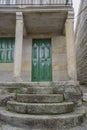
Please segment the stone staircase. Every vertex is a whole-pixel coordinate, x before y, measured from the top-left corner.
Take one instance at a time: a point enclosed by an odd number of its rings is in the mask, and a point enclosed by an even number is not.
[[[27,87],[24,89],[18,92],[17,91],[14,98],[15,99],[7,102],[7,106],[3,108],[2,106],[0,109],[0,118],[1,120],[11,124],[17,126],[25,128],[25,127],[29,129],[30,130],[63,130],[79,125],[84,121],[84,117],[85,113],[81,110],[77,110],[73,102],[67,102],[65,101],[63,93],[61,93],[54,88],[56,87],[38,87],[32,86],[34,87]]]

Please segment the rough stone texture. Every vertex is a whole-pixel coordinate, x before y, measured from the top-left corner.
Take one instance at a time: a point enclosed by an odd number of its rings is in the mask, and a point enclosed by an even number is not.
[[[78,18],[77,21],[77,25],[75,35],[75,41],[77,52],[77,65],[78,79],[81,83],[87,83],[87,18],[86,20],[87,12],[87,8],[86,8],[85,7],[87,6],[87,0],[83,0],[85,1],[81,1],[79,12],[81,12],[81,13]],[[86,9],[84,10],[84,7]],[[81,11],[83,10],[85,11]]]
[[[46,82],[48,83],[44,82],[39,83],[35,82],[36,83],[30,82],[31,83],[27,82],[23,83],[24,82],[17,83],[13,82],[7,83],[0,83],[0,88],[5,91],[7,91],[7,93],[10,92],[16,92],[16,94],[21,93],[25,93],[29,94],[27,93],[34,94],[64,94],[64,96],[65,100],[72,101],[76,104],[79,105],[81,104],[82,96],[82,92],[79,85],[78,86],[78,82],[67,81],[63,82],[64,81],[60,82]]]
[[[7,106],[8,110],[13,111],[14,113],[14,111],[18,113],[22,113],[27,114],[25,113],[30,114],[60,114],[72,112],[74,110],[74,106],[72,102],[68,102],[58,103],[21,103],[12,101],[8,101],[7,104]]]
[[[25,93],[30,94],[53,94],[53,88],[51,87],[29,87],[25,89],[25,91],[22,90],[24,89],[21,90],[23,94],[24,91]],[[55,89],[56,89],[56,88],[55,87]],[[57,94],[57,91],[56,92]]]
[[[33,87],[21,88],[19,92],[20,93],[33,94],[60,94],[58,93],[63,94],[64,90],[64,88],[62,86],[58,87],[55,86],[51,87],[35,87],[31,86]]]
[[[76,104],[81,105],[82,103],[82,94],[81,90],[79,86],[74,86],[70,85],[72,86],[66,86],[64,93],[64,96],[65,100],[72,101]]]
[[[0,106],[6,106],[8,101],[15,99],[14,98],[14,94],[11,94],[7,95],[0,95]]]
[[[0,119],[7,122],[8,123],[12,124],[16,126],[19,126],[23,128],[25,127],[29,129],[29,128],[31,129],[40,130],[38,129],[45,130],[61,130],[61,129],[63,130],[71,128],[81,124],[82,122],[83,124],[84,118],[84,111],[82,109],[77,111],[73,113],[60,115],[59,116],[55,115],[56,116],[52,115],[51,116],[49,115],[42,115],[44,116],[38,115],[40,116],[34,115],[36,116],[32,115],[28,116],[29,115],[18,114],[12,113],[5,110],[3,109],[5,108],[0,108]]]
[[[24,103],[12,101],[8,101],[7,106],[4,110],[4,108],[0,108],[0,119],[8,123],[21,127],[25,129],[25,128],[33,130],[67,130],[70,128],[81,124],[84,120],[85,111],[83,111],[82,107],[80,111],[72,108],[75,108],[72,102],[52,103]],[[50,83],[2,83],[0,84],[1,86],[2,93],[5,93],[15,91],[16,93],[16,97],[22,93],[23,94],[20,96],[25,95],[24,92],[25,93],[30,90],[30,88],[33,88],[33,90],[31,89],[31,91],[29,95],[36,95],[37,98],[37,94],[32,94],[32,92],[36,92],[35,91],[37,87],[37,92],[42,93],[39,95],[43,95],[46,91],[48,96],[50,92],[52,96],[58,93],[64,94],[65,92],[68,93],[72,92],[72,90],[75,94],[77,91],[78,95],[80,92],[79,88],[78,83],[72,82],[71,81],[69,82]],[[76,87],[74,86],[78,86],[77,89],[73,87]],[[76,110],[73,112],[71,111]],[[68,87],[71,86],[73,86],[72,87]],[[12,89],[13,86],[13,91]],[[49,88],[49,91],[47,91],[48,90]],[[17,112],[19,113],[14,113]],[[24,114],[19,114],[22,113]],[[66,114],[61,114],[64,113]],[[66,88],[67,86],[67,90]],[[68,98],[70,98],[69,96]],[[42,100],[43,102],[43,99]],[[12,111],[14,112],[11,112]],[[27,113],[29,114],[26,114]]]
[[[5,89],[1,89],[0,87],[0,106],[6,106],[7,105],[7,101],[12,100],[14,99],[15,95],[15,94],[8,91],[4,88]]]
[[[83,93],[83,101],[86,101],[87,103],[87,93]]]
[[[25,123],[25,118],[24,114],[22,115],[21,116],[23,118],[24,118],[24,122],[20,123],[18,119],[16,119],[20,117],[20,115],[21,114],[17,114],[13,113],[13,115],[11,112],[5,111],[4,112],[4,108],[1,109],[0,107],[0,114],[1,113],[0,116],[4,121],[7,121],[2,123],[0,120],[0,130],[49,130],[53,129],[51,130],[87,130],[87,121],[82,124],[81,122],[82,122],[84,117],[80,117],[82,118],[79,117],[79,123],[77,124],[76,115],[79,114],[81,115],[82,112],[83,114],[86,110],[86,114],[87,112],[87,104],[85,101],[84,106],[84,107],[79,108],[78,106],[78,110],[75,111],[75,113],[71,113],[67,115],[74,115],[74,121],[75,121],[73,125],[72,122],[67,123],[65,124],[70,126],[65,126],[61,125],[60,128],[60,129],[58,128],[60,127],[55,128],[55,122],[53,125],[54,128],[50,128],[50,125],[49,128],[46,128],[44,124],[44,128],[34,128],[36,129],[32,128],[33,129],[29,128],[28,124]],[[82,88],[83,92],[87,92],[87,88],[84,86],[82,86]],[[78,125],[80,126],[75,127],[73,127],[77,125]],[[6,90],[5,93],[4,92],[2,93],[6,94]],[[16,124],[14,125],[12,127],[12,124]],[[66,117],[66,114],[63,115]],[[7,115],[6,117],[6,113],[8,113]],[[15,117],[13,116],[16,115]],[[52,120],[52,115],[51,118]],[[37,121],[37,118],[35,118],[36,119]],[[6,124],[9,123],[11,124]],[[70,127],[71,124],[71,129]],[[16,127],[19,126],[21,127]],[[84,109],[85,111],[83,111]],[[1,111],[3,111],[2,113]],[[87,114],[86,115],[87,118]],[[36,117],[36,115],[34,116]],[[9,117],[10,115],[10,119]],[[60,117],[59,115],[58,117]],[[44,116],[43,118],[45,118]],[[23,119],[21,120],[23,121]],[[28,117],[29,119],[29,116]]]
[[[43,130],[41,129],[32,129],[20,127],[17,127],[13,125],[8,124],[5,122],[0,121],[0,130]],[[76,127],[68,129],[67,127],[67,129],[63,128],[65,129],[61,128],[61,130],[87,130],[87,120],[85,121],[83,121],[85,122]],[[46,130],[51,130],[49,129],[43,129]],[[55,129],[58,130],[60,129]]]
[[[81,105],[82,103],[82,92],[78,83],[79,82],[76,83],[72,81],[68,82],[62,82],[62,84],[60,83],[58,84],[54,83],[54,86],[58,87],[59,90],[63,90],[62,91],[64,95],[65,100],[67,101],[71,101],[75,103],[77,105]]]
[[[16,99],[18,102],[32,103],[42,103],[40,102],[47,103],[51,103],[56,102],[54,103],[63,102],[63,95],[61,94],[46,94],[48,95],[44,94],[17,94]]]

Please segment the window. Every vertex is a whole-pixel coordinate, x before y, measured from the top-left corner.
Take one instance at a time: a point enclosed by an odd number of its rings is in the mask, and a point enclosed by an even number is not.
[[[16,4],[16,0],[10,0],[10,4]]]
[[[50,0],[43,0],[43,4],[50,4],[49,1]]]
[[[0,4],[16,4],[16,0],[0,0]]]
[[[0,4],[6,4],[6,0],[0,0]]]
[[[38,0],[34,0],[33,3],[34,4],[40,4],[40,1]]]
[[[14,60],[14,45],[15,41],[14,38],[0,38],[0,63],[12,63]]]

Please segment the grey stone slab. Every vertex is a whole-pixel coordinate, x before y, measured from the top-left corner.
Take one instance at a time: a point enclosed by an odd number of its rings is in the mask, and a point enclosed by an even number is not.
[[[63,96],[63,94],[17,94],[16,100],[19,102],[30,103],[53,103],[56,102],[54,103],[63,102],[64,101]]]
[[[7,105],[8,110],[13,111],[20,113],[35,114],[60,114],[72,112],[74,110],[74,106],[73,102],[69,102],[57,103],[22,103],[13,101],[9,101],[8,100]]]
[[[86,101],[87,103],[87,93],[83,93],[83,101]]]
[[[6,94],[0,93],[0,106],[6,106],[7,105],[7,101],[15,99],[14,98],[15,94],[13,93]]]
[[[0,124],[0,130],[43,130],[41,129],[30,129],[18,127],[10,125],[9,125],[4,122],[1,126]],[[69,129],[60,129],[63,130],[87,130],[87,122],[83,123],[82,125]],[[46,130],[51,130],[49,129],[43,129]],[[58,128],[57,130],[59,130]]]
[[[38,130],[63,130],[67,129],[68,130],[68,129],[76,126],[81,125],[82,122],[83,124],[85,113],[82,109],[82,107],[79,111],[79,109],[76,111],[69,114],[55,115],[34,115],[20,114],[14,113],[7,111],[3,108],[0,108],[0,119],[12,125],[21,127],[25,129],[26,128],[28,128],[28,130],[35,130],[33,129]]]
[[[59,94],[63,93],[64,89],[63,86],[57,87],[59,86],[55,87],[57,86],[39,86],[37,83],[36,85],[29,87],[22,87],[20,92],[22,93],[33,94]],[[37,87],[37,85],[38,85],[38,86]]]
[[[26,93],[31,94],[52,94],[53,92],[53,88],[51,87],[28,87]]]
[[[5,122],[0,121],[0,130],[43,130],[41,129],[31,129],[27,128],[29,129],[26,128],[18,127],[8,124]],[[87,130],[87,119],[85,122],[78,126],[73,128],[67,129],[60,129],[63,130]],[[43,129],[46,130],[51,130],[49,129]],[[58,128],[57,130],[59,130]]]
[[[42,83],[34,82],[36,83],[32,82],[18,82],[20,83],[12,82],[0,83],[0,87],[4,88],[8,87],[7,88],[9,87],[9,90],[7,91],[10,91],[10,88],[12,92],[12,87],[16,89],[14,90],[13,88],[13,92],[16,91],[16,93],[21,93],[25,94],[23,93],[32,94],[64,94],[64,97],[66,101],[72,101],[77,105],[78,105],[80,101],[81,104],[82,94],[82,93],[78,84],[78,82],[74,83],[76,82],[65,81],[65,82],[63,81],[59,81],[61,82],[43,82],[45,83],[41,82]]]

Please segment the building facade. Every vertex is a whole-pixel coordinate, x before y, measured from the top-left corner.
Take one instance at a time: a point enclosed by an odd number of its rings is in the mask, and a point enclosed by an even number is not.
[[[76,53],[77,59],[77,68],[78,80],[82,83],[87,83],[87,17],[86,19],[87,14],[87,10],[86,5],[87,7],[87,1],[85,0],[83,2],[82,0],[80,5],[79,12],[79,13],[77,21],[77,25],[75,35],[76,52],[78,53]]]
[[[71,80],[76,81],[77,79],[76,67],[75,46],[74,42],[73,21],[73,17],[74,17],[72,5],[72,1],[70,0],[20,0],[22,1],[16,0],[0,0],[0,72],[9,73],[14,77],[31,82],[47,82],[51,81],[55,82],[62,81],[67,81]]]

